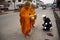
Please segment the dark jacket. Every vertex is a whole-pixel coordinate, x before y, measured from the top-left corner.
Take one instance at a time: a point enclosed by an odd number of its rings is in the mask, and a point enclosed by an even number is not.
[[[48,28],[52,27],[52,24],[50,19],[48,18],[47,17],[44,21],[43,25],[44,27],[48,27]],[[47,23],[47,24],[46,25],[46,23]]]

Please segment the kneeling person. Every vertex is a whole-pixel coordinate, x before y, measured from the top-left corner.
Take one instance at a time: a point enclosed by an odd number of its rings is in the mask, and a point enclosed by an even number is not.
[[[50,18],[46,17],[46,15],[43,15],[43,19],[44,23],[42,24],[43,28],[44,29],[42,30],[49,31],[52,26],[52,24]]]

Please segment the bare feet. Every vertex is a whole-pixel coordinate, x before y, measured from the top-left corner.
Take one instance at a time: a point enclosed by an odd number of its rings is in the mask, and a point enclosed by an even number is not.
[[[26,39],[30,37],[30,35],[28,34],[26,35],[25,36]]]
[[[35,28],[35,26],[32,27]]]
[[[44,40],[48,40],[50,39],[46,39]]]

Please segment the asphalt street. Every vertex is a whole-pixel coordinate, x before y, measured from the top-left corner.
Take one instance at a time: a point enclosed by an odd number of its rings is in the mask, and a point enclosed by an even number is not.
[[[32,28],[30,34],[31,36],[27,39],[25,38],[21,31],[21,28],[19,18],[19,12],[8,12],[8,14],[0,15],[0,40],[47,40],[45,39],[52,40],[59,40],[59,37],[57,28],[56,21],[54,20],[56,20],[54,16],[53,11],[52,12],[51,8],[47,8],[46,10],[42,10],[42,8],[37,8],[35,12],[36,12],[37,16],[37,18],[35,24],[35,28]],[[52,30],[48,32],[42,30],[42,23],[43,25],[42,15],[44,15],[44,14],[51,19],[53,26]],[[53,34],[53,38],[52,36],[48,36],[47,33],[49,33]]]

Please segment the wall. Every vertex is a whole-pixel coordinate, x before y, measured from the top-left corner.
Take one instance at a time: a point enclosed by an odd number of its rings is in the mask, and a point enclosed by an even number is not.
[[[23,4],[23,3],[25,1],[21,0],[21,2],[18,2],[18,0],[16,0],[15,5],[15,9],[14,6],[14,2],[13,4],[12,0],[4,0],[7,1],[11,1],[10,6],[8,8],[9,10],[13,10],[18,8],[17,5],[20,4],[18,5]],[[35,3],[32,4],[36,5],[36,1],[37,0],[33,0],[31,1],[35,1]]]
[[[7,1],[11,1],[10,6],[8,8],[9,10],[13,10],[18,8],[17,5],[18,4],[22,4],[23,0],[20,1],[22,2],[18,2],[18,0],[16,0],[15,5],[15,9],[14,7],[14,3],[12,1],[14,0],[4,0]]]

